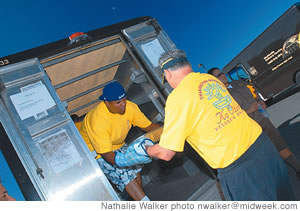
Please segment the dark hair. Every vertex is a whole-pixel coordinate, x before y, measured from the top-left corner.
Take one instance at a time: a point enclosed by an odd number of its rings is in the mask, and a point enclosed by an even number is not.
[[[210,68],[207,72],[209,74],[213,75],[213,71],[216,70],[221,70],[217,67],[212,67],[214,68]]]
[[[72,113],[71,118],[73,121],[74,122],[80,122],[80,118],[77,116],[79,115],[73,114]]]

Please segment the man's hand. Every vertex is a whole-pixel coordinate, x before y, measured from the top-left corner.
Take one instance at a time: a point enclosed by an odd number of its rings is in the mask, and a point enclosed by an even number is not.
[[[258,110],[258,102],[255,102],[251,104],[246,110],[247,114],[250,114]]]
[[[267,107],[266,103],[262,100],[259,100],[258,102],[263,109],[266,109]]]
[[[136,143],[133,143],[133,146],[137,154],[145,156],[146,156],[150,157],[149,156],[146,150],[147,147],[154,145],[153,141],[151,139],[145,138],[146,139],[142,138],[144,139],[138,140],[137,139]]]

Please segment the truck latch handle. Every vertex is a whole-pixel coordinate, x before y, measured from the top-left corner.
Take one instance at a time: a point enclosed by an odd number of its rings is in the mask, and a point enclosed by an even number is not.
[[[40,168],[38,168],[37,167],[36,172],[43,180],[45,178],[43,174],[43,170]]]

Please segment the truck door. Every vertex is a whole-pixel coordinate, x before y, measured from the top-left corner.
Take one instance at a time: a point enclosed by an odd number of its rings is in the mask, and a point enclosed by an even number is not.
[[[156,20],[152,19],[148,21],[128,28],[122,31],[130,42],[133,48],[142,60],[147,69],[151,71],[151,74],[154,78],[158,85],[164,90],[165,94],[169,94],[172,89],[168,83],[164,79],[163,73],[158,65],[158,61],[161,54],[167,51],[171,50],[175,50],[176,48],[175,44],[170,40],[168,36],[165,32],[160,26]]]
[[[189,158],[188,156],[184,156],[182,160],[178,159],[179,161],[173,160],[173,165],[175,162],[177,166],[171,171],[181,169],[181,174],[187,172],[185,179],[180,181],[179,174],[170,175],[168,178],[168,182],[161,183],[162,178],[156,181],[152,181],[144,187],[151,199],[158,200],[168,200],[172,199],[187,200],[219,200],[222,198],[219,194],[217,183],[214,173],[209,171],[211,170],[205,166],[202,160],[198,159],[198,155],[194,156],[195,151],[190,147],[186,147],[191,150],[185,150],[193,159]],[[146,66],[145,70],[149,70],[149,74],[153,79],[164,94],[164,104],[168,94],[172,91],[171,86],[163,79],[164,75],[159,66],[158,61],[162,53],[176,49],[175,44],[170,40],[168,36],[156,21],[153,19],[146,22],[127,28],[122,31],[128,41],[130,46],[138,55],[137,57],[141,59],[141,63]],[[201,177],[202,184],[200,183],[193,184],[193,188],[188,187],[188,184],[192,184],[193,177]],[[148,167],[150,172],[157,167],[157,161],[153,161]],[[185,189],[185,191],[178,191],[181,193],[175,194],[179,189]],[[178,183],[173,182],[178,179]]]
[[[26,61],[6,66],[0,69],[0,83],[1,87],[0,104],[0,119],[2,127],[1,136],[1,149],[5,155],[12,155],[12,157],[18,157],[24,172],[18,172],[15,165],[7,157],[6,159],[10,166],[15,171],[14,175],[18,181],[22,178],[22,174],[26,174],[32,187],[27,188],[28,183],[25,184],[20,181],[22,191],[26,199],[33,200],[119,200],[116,194],[89,151],[72,121],[69,115],[56,93],[38,59],[32,59]],[[34,189],[36,197],[30,197]],[[13,148],[8,148],[10,144]]]
[[[251,79],[245,70],[242,65],[239,65],[237,66],[230,71],[229,70],[228,75],[230,79],[231,80],[243,80],[249,82],[251,81]]]
[[[249,73],[247,72],[242,64],[239,64],[227,73],[229,81],[236,80],[242,80],[247,82],[252,83],[252,79]],[[266,100],[268,100],[262,96],[265,96],[261,93],[264,92],[258,88],[260,87],[255,87],[255,88],[259,95],[261,99]],[[250,68],[250,72],[252,76],[255,75],[257,75],[257,71],[253,68]]]

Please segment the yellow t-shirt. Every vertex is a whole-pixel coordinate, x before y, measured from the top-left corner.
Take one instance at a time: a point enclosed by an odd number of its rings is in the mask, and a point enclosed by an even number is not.
[[[74,122],[75,125],[78,130],[80,130],[82,123],[83,122]]]
[[[228,166],[241,156],[255,141],[262,132],[261,127],[245,113],[231,96],[223,84],[214,77],[208,74],[194,73],[189,73],[173,91],[169,96],[166,103],[164,129],[159,144],[161,147],[176,151],[183,151],[185,139],[212,168],[223,168]]]
[[[87,114],[82,123],[81,127],[80,132],[87,145],[91,151],[95,150],[98,154],[97,158],[101,157],[99,154],[110,152],[116,150],[120,148],[124,145],[124,141],[129,131],[132,126],[137,126],[141,128],[145,128],[150,126],[151,122],[147,118],[140,110],[137,105],[127,100],[126,109],[125,113],[123,115],[119,114],[114,114],[109,111],[106,106],[104,102],[102,102],[89,112]]]

